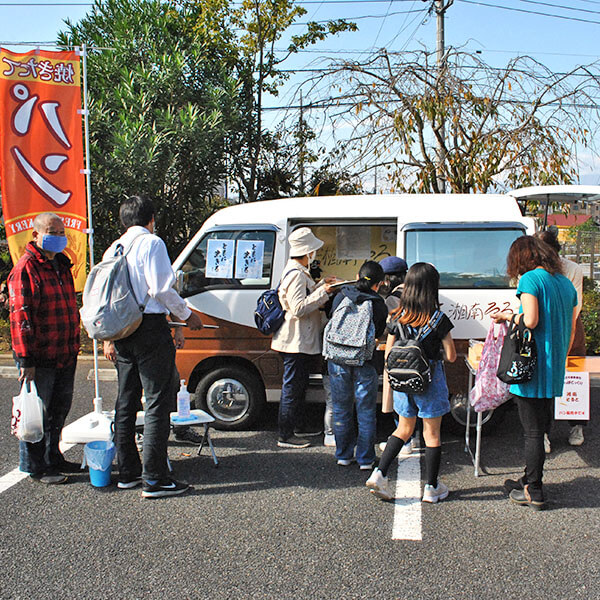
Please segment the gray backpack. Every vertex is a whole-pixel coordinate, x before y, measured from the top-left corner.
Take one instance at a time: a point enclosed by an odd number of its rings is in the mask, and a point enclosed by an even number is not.
[[[376,343],[372,302],[368,300],[356,305],[350,298],[345,297],[340,303],[334,312],[331,319],[325,327],[323,341],[323,357],[337,364],[349,366],[361,366],[372,358]]]
[[[87,278],[83,294],[83,305],[80,311],[82,322],[90,338],[102,341],[112,341],[122,339],[129,336],[138,328],[141,323],[145,306],[149,298],[148,294],[142,304],[136,298],[132,286],[126,256],[139,236],[137,236],[130,244],[126,251],[121,243],[117,244],[114,256],[103,260],[92,268]]]

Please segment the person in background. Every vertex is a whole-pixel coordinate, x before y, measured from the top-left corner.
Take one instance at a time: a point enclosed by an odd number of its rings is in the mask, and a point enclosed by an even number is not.
[[[398,391],[393,391],[393,408],[399,417],[398,427],[389,438],[378,465],[366,483],[372,493],[382,499],[389,501],[392,497],[388,485],[388,470],[403,446],[413,433],[417,416],[423,418],[423,434],[426,446],[425,461],[426,484],[422,498],[423,502],[435,503],[446,498],[449,492],[445,484],[438,480],[441,457],[441,423],[443,415],[450,411],[449,396],[444,367],[443,358],[452,363],[456,358],[456,351],[450,331],[454,327],[448,317],[440,311],[439,294],[439,273],[432,264],[420,262],[415,264],[408,270],[400,305],[391,315],[386,346],[386,358],[400,333],[400,327],[410,327],[414,330],[426,327],[436,320],[436,324],[431,326],[429,332],[420,339],[431,367],[432,380],[425,392],[408,395]],[[387,406],[386,397],[391,392],[388,380],[384,378],[384,402]]]
[[[373,357],[360,366],[350,366],[336,363],[335,360],[328,360],[328,366],[333,404],[333,423],[336,451],[335,455],[339,466],[347,466],[357,461],[361,470],[372,470],[375,461],[376,408],[378,385],[378,375]],[[349,298],[356,306],[368,301],[372,304],[372,317],[376,339],[384,333],[387,319],[387,309],[382,298],[377,292],[384,276],[382,267],[376,261],[367,261],[360,267],[356,284],[344,286],[334,299],[331,311],[332,316],[344,298]],[[358,424],[358,437],[355,432],[354,409],[355,404]]]
[[[510,392],[518,408],[520,420],[524,430],[525,460],[525,473],[519,480],[506,480],[504,485],[512,502],[539,510],[546,506],[542,480],[545,457],[544,446],[544,434],[551,423],[554,398],[562,395],[564,381],[566,357],[573,339],[577,300],[577,293],[571,282],[561,273],[562,265],[556,252],[545,243],[532,236],[523,236],[516,239],[510,247],[507,262],[507,274],[514,279],[519,278],[516,293],[522,303],[515,321],[521,322],[532,331],[537,350],[537,363],[531,381],[510,385]],[[513,315],[511,311],[500,311],[491,316],[496,323],[510,320]]]
[[[379,292],[385,299],[386,305],[390,313],[399,306],[402,289],[408,268],[406,261],[399,257],[393,256],[389,256],[378,262],[383,269],[385,277],[381,286]]]
[[[334,278],[326,278],[318,286],[310,275],[309,266],[315,258],[317,250],[323,246],[323,242],[317,238],[308,227],[300,227],[289,235],[290,257],[284,268],[279,290],[279,298],[286,315],[283,324],[273,335],[271,348],[280,353],[283,360],[283,379],[279,409],[279,429],[277,446],[285,448],[304,448],[309,446],[311,442],[305,438],[322,433],[306,430],[304,405],[311,367],[316,366],[315,361],[320,359],[322,339],[322,312],[319,310],[327,301]]]
[[[19,381],[23,383],[33,381],[44,406],[44,437],[37,443],[20,442],[20,470],[29,474],[32,479],[47,484],[64,484],[68,478],[62,473],[74,473],[80,471],[80,465],[66,460],[59,449],[61,432],[72,404],[75,372],[80,343],[80,325],[70,261],[62,251],[68,246],[63,222],[55,213],[41,213],[33,219],[32,241],[28,243],[24,253],[8,276],[9,312],[13,351],[19,372]]]
[[[193,329],[202,329],[202,322],[173,288],[175,278],[164,242],[154,232],[154,207],[149,199],[134,195],[121,204],[119,217],[126,232],[108,248],[103,258],[114,256],[119,246],[131,248],[126,257],[133,289],[137,298],[149,298],[146,304],[141,325],[130,336],[114,342],[114,347],[118,379],[118,394],[115,413],[115,441],[119,471],[118,488],[127,489],[142,485],[142,498],[150,498],[178,495],[189,489],[187,484],[173,480],[168,472],[167,443],[170,431],[170,411],[175,402],[176,386],[175,347],[166,318],[170,312]],[[143,389],[146,400],[142,464],[135,441],[135,421]]]
[[[575,328],[573,342],[568,354],[571,356],[586,356],[585,335],[581,315],[581,311],[583,304],[583,271],[580,265],[563,257],[559,256],[562,267],[563,273],[573,284],[577,293],[577,299]],[[568,443],[573,446],[578,446],[582,445],[584,441],[583,426],[587,424],[587,421],[569,421],[570,429]],[[561,248],[556,232],[551,229],[535,233],[535,237],[546,243],[559,255]],[[546,454],[551,452],[551,445],[548,437],[549,431],[545,435],[544,442]]]

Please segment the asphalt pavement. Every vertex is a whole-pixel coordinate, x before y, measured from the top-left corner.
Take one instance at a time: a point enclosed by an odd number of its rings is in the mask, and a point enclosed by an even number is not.
[[[368,474],[355,467],[337,467],[332,450],[321,445],[322,439],[306,450],[287,450],[276,448],[277,405],[268,405],[259,428],[245,432],[213,432],[213,438],[220,464],[215,468],[208,452],[170,440],[169,455],[177,477],[194,485],[193,491],[181,497],[142,500],[139,489],[92,488],[87,474],[75,475],[65,486],[45,486],[25,478],[0,494],[3,517],[0,532],[0,599],[134,599],[138,598],[225,599],[249,598],[268,599],[583,599],[600,598],[598,545],[600,517],[600,425],[597,420],[586,427],[584,445],[576,449],[567,445],[568,424],[557,422],[552,433],[553,450],[546,463],[548,510],[541,512],[510,504],[501,486],[505,478],[520,476],[522,438],[516,410],[509,411],[494,433],[483,438],[482,460],[489,473],[476,478],[462,439],[445,432],[441,476],[451,491],[448,499],[436,505],[419,505],[421,540],[392,539],[396,505],[375,500],[363,486]],[[8,359],[0,362],[0,443],[0,479],[18,467],[18,444],[9,431],[11,397],[19,391]],[[92,364],[89,360],[79,362],[75,398],[69,421],[92,410],[93,382],[86,379]],[[101,392],[107,409],[113,406],[117,386],[111,381],[101,381]],[[312,425],[321,423],[323,406],[311,406]],[[66,451],[68,460],[81,460],[81,445]],[[592,412],[596,413],[600,399],[597,389],[592,393]],[[381,418],[379,432],[382,439],[388,422]]]

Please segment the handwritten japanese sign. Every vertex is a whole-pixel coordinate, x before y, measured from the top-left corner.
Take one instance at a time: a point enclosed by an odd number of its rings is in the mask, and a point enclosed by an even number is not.
[[[206,277],[213,278],[233,278],[234,240],[222,239],[210,239],[207,243]]]
[[[590,394],[589,377],[589,373],[585,372],[574,372],[566,371],[564,384],[563,395],[555,400],[555,420],[589,420],[589,398]]]
[[[18,261],[31,237],[33,220],[40,212],[54,212],[63,219],[68,240],[65,252],[73,263],[73,274],[77,291],[82,290],[85,282],[87,216],[83,170],[83,150],[81,113],[80,62],[76,53],[67,51],[54,52],[38,50],[26,53],[15,53],[0,48],[0,182],[2,186],[2,205],[7,237],[13,262]]]
[[[250,278],[257,279],[262,278],[264,258],[264,240],[251,241],[247,240],[240,240],[237,242],[236,255],[235,279],[245,279]]]

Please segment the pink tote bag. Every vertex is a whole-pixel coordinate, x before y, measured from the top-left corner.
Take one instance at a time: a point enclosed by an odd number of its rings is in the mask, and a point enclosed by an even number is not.
[[[496,375],[501,352],[507,330],[506,324],[497,324],[491,323],[483,348],[478,370],[475,376],[475,383],[469,394],[470,402],[476,412],[481,412],[495,409],[506,401],[509,396],[509,385],[501,381]],[[496,326],[499,330],[496,338],[494,334]]]

